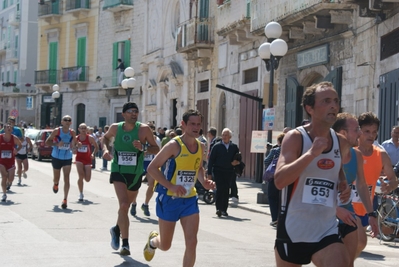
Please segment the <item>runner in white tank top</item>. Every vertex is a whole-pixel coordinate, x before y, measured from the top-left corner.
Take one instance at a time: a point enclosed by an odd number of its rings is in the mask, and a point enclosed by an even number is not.
[[[20,186],[22,185],[21,181],[21,177],[22,175],[24,178],[28,178],[27,177],[26,171],[27,172],[29,168],[29,164],[27,154],[29,152],[32,150],[32,143],[30,138],[28,137],[23,136],[20,140],[22,144],[22,147],[15,156],[17,164],[17,169],[18,181],[17,185]],[[22,133],[24,136],[24,132],[22,129]]]
[[[349,255],[338,233],[338,223],[336,217],[336,210],[337,192],[341,191],[340,198],[342,202],[346,202],[350,196],[350,191],[342,167],[342,155],[349,153],[349,145],[344,137],[336,133],[330,128],[335,121],[339,110],[339,101],[337,93],[330,82],[323,82],[307,88],[302,99],[302,104],[306,112],[311,118],[310,123],[287,133],[282,143],[280,156],[274,178],[276,187],[281,190],[281,204],[277,227],[277,236],[275,244],[275,252],[277,267],[307,264],[311,262],[317,266],[349,266]]]

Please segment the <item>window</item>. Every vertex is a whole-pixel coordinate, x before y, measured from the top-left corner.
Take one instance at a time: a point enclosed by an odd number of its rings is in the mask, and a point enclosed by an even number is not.
[[[118,59],[121,59],[124,64],[125,68],[129,67],[130,65],[130,49],[131,45],[130,44],[130,40],[126,40],[126,41],[117,42],[113,43],[113,56],[112,60],[113,72],[113,76],[112,85],[115,86],[118,84],[118,78],[119,70],[115,70],[118,66]]]
[[[250,69],[244,71],[244,80],[243,84],[246,84],[258,81],[258,67]]]
[[[209,90],[209,80],[202,80],[204,81],[200,81],[199,84],[199,93],[206,92],[210,91]]]

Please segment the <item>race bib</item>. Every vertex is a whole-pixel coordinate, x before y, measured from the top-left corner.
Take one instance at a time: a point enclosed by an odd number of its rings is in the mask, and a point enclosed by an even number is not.
[[[353,203],[362,203],[362,202],[359,195],[357,191],[356,185],[352,185],[352,188],[351,189],[353,197],[352,200]],[[372,186],[368,185],[369,194],[371,197],[372,187]]]
[[[70,148],[70,143],[64,143],[63,145],[58,147],[60,151],[61,150],[69,150]]]
[[[321,205],[330,207],[334,207],[335,197],[335,182],[328,179],[322,178],[311,177],[307,177],[304,186],[302,200],[303,203],[311,204],[316,205]]]
[[[144,161],[152,161],[154,157],[154,155],[152,154],[148,154],[144,156]]]
[[[137,153],[133,152],[118,152],[118,165],[129,166],[136,166],[137,164]]]
[[[81,146],[79,149],[78,147],[78,152],[83,153],[87,153],[88,149],[89,148],[85,145]]]
[[[187,192],[185,196],[188,196],[191,192],[191,191],[195,184],[195,179],[196,171],[184,170],[179,170],[177,171],[176,180],[176,185],[180,185],[184,187],[185,188]]]
[[[1,152],[1,158],[5,159],[7,158],[11,159],[12,157],[12,151],[5,150]]]

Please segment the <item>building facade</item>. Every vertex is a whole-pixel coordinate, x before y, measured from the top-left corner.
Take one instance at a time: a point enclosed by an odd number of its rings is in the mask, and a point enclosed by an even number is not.
[[[39,5],[39,24],[38,61],[35,84],[38,89],[36,104],[37,124],[43,125],[58,121],[62,113],[72,115],[76,127],[79,122],[102,126],[121,120],[122,105],[127,100],[126,91],[120,87],[121,78],[117,59],[121,59],[126,67],[134,67],[137,82],[130,99],[140,105],[140,121],[154,121],[156,126],[169,127],[179,125],[182,113],[194,107],[204,113],[203,131],[214,125],[219,131],[228,126],[233,132],[233,141],[239,145],[246,167],[244,176],[256,180],[260,179],[263,154],[250,153],[252,130],[262,130],[262,110],[268,103],[269,88],[274,88],[275,122],[273,132],[277,135],[285,126],[296,127],[306,117],[300,104],[303,91],[309,85],[325,80],[333,83],[341,99],[342,110],[358,115],[366,111],[374,111],[381,119],[380,140],[388,139],[391,126],[397,124],[399,95],[398,86],[399,53],[397,43],[399,32],[399,3],[395,0],[328,0],[163,0],[94,0],[90,1],[66,0],[51,0]],[[258,53],[258,49],[266,40],[263,29],[271,21],[279,22],[283,30],[282,38],[288,43],[288,53],[280,60],[279,67],[274,73],[274,84],[270,86],[270,75]],[[52,99],[52,86],[57,83],[60,87],[61,96],[59,100]]]
[[[36,67],[37,57],[35,52],[37,49],[37,2],[26,0],[9,0],[1,2],[0,11],[0,73],[1,77],[0,88],[0,121],[6,122],[9,115],[17,117],[17,122],[35,123],[34,104],[36,90],[34,86],[34,71]]]

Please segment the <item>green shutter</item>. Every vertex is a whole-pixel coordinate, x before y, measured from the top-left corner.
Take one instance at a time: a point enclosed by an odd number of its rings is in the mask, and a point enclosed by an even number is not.
[[[7,80],[5,81],[10,82],[10,71],[7,71],[6,74],[6,78]]]
[[[17,79],[18,71],[15,70],[14,73],[14,83],[17,84]]]
[[[81,74],[79,75],[79,79],[80,81],[84,81],[86,76],[86,72],[85,74],[86,68],[85,69],[86,63],[86,37],[80,37],[79,39],[78,37],[77,51],[77,66],[82,68]]]
[[[249,18],[251,17],[251,4],[250,0],[247,0],[246,9],[246,17]]]
[[[130,40],[126,40],[124,43],[124,63],[125,67],[129,67],[130,65],[130,51],[131,45]]]
[[[209,0],[200,0],[200,4],[199,17],[200,19],[204,18],[208,18],[209,16]]]
[[[114,70],[117,68],[118,64],[117,59],[118,61],[118,43],[116,42],[117,43],[113,43],[113,55],[112,62],[111,66],[113,66],[112,73],[113,73],[112,78],[112,86],[117,86],[118,84],[118,72]]]
[[[51,42],[49,45],[49,83],[53,83],[53,84],[57,83],[57,65],[58,47],[58,42]]]
[[[59,8],[60,10],[59,5],[59,0],[55,0],[57,1],[51,3],[52,7],[52,14],[59,14]]]

